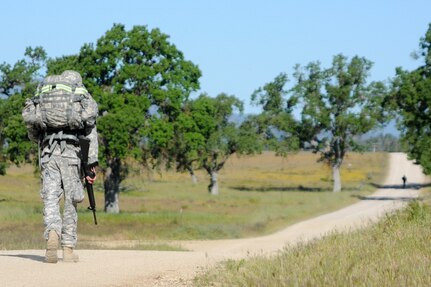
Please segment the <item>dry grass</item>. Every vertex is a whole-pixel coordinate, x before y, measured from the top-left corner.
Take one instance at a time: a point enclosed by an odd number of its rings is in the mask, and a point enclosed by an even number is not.
[[[300,190],[321,191],[332,190],[332,171],[330,167],[323,163],[318,163],[318,155],[308,152],[301,152],[296,154],[292,154],[287,157],[277,157],[271,152],[264,152],[263,154],[252,156],[232,156],[227,162],[219,175],[221,186],[241,190],[255,190],[259,191],[272,190]],[[380,182],[385,175],[384,171],[387,163],[385,154],[381,153],[349,153],[346,157],[343,165],[341,169],[341,174],[344,190],[348,190],[357,189],[370,182]],[[149,176],[154,181],[170,182],[168,181],[185,182],[191,181],[188,174],[184,174],[170,172],[161,174],[153,173]],[[197,175],[201,183],[208,183],[209,178],[205,171],[199,170]],[[140,180],[147,181],[148,174],[142,174]]]
[[[272,153],[268,152],[258,156],[240,158],[234,157],[227,163],[224,171],[221,176],[223,182],[232,187],[244,188],[253,190],[266,189],[272,189],[279,190],[288,189],[309,190],[314,191],[319,190],[332,190],[331,168],[327,165],[323,163],[317,163],[318,155],[308,152],[301,152],[297,154],[293,154],[286,158],[280,157],[274,157]],[[343,166],[341,170],[341,174],[344,190],[356,189],[360,186],[372,180],[379,181],[384,176],[382,167],[385,165],[384,155],[367,153],[362,154],[354,153],[350,153],[346,158]],[[370,163],[364,166],[364,162]]]
[[[79,205],[79,242],[90,244],[94,241],[127,240],[155,241],[161,240],[234,238],[253,236],[270,233],[282,228],[289,224],[339,208],[357,201],[359,195],[369,194],[374,189],[369,183],[379,183],[385,174],[386,154],[351,154],[346,160],[342,173],[345,191],[338,194],[331,192],[330,168],[316,162],[317,156],[310,153],[299,153],[286,158],[275,157],[271,152],[256,156],[230,159],[220,174],[220,196],[210,196],[207,191],[208,177],[203,171],[198,171],[199,184],[193,186],[189,175],[170,172],[148,174],[140,169],[133,173],[122,184],[123,191],[120,196],[120,214],[107,214],[102,212],[104,196],[100,181],[95,185],[99,225],[94,226],[91,212],[87,211],[88,202]],[[10,168],[7,176],[0,177],[0,249],[43,248],[42,229],[42,204],[39,194],[40,182],[32,167]]]

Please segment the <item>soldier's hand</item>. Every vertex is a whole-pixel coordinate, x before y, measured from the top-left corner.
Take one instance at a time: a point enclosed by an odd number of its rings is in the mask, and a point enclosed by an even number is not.
[[[93,171],[94,177],[86,176],[86,179],[89,184],[93,184],[95,181],[97,177],[96,175],[96,171],[95,167],[92,167],[91,169],[92,173]]]

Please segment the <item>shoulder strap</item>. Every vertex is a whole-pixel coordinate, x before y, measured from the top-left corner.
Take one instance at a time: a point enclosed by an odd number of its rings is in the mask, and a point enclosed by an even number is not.
[[[38,88],[36,92],[35,97],[36,97],[44,93],[48,93],[55,90],[61,90],[70,93],[80,95],[84,95],[88,93],[88,91],[83,87],[77,87],[62,83],[57,83],[53,84],[46,84]]]

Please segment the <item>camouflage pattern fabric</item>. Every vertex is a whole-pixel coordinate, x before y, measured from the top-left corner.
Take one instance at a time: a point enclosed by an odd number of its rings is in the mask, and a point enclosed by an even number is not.
[[[41,168],[42,184],[41,197],[44,203],[44,224],[45,228],[44,235],[48,240],[48,234],[50,230],[55,230],[60,237],[62,246],[76,247],[77,238],[77,203],[84,199],[84,191],[80,176],[80,160],[77,154],[79,151],[79,147],[68,144],[63,152],[61,152],[61,146],[58,144],[51,154],[48,146],[44,149],[41,161]],[[60,213],[60,201],[64,196],[64,202],[63,219]]]
[[[79,146],[67,143],[64,145],[58,144],[53,148],[48,144],[44,146],[41,156],[41,170],[42,184],[41,197],[44,203],[44,237],[47,239],[50,230],[55,230],[60,237],[62,246],[75,247],[77,240],[77,203],[82,202],[84,198],[84,190],[81,178],[81,159],[79,158],[80,150]],[[93,163],[97,162],[98,145],[96,127],[93,127],[88,136],[86,137],[90,139],[89,162]],[[63,219],[61,218],[60,209],[60,201],[63,195],[64,203]]]
[[[82,86],[82,79],[81,75],[77,72],[72,70],[66,70],[61,74],[61,78],[69,83],[79,86]]]
[[[39,86],[34,97],[26,100],[24,108],[22,112],[22,116],[28,129],[29,138],[37,143],[37,132],[47,130],[57,129],[82,130],[82,129],[95,126],[98,109],[97,104],[88,92],[82,82],[81,76],[76,71],[66,71],[59,75],[55,75],[47,76]]]

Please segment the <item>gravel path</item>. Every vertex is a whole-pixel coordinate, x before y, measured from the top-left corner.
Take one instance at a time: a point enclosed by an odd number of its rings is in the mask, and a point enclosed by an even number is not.
[[[190,252],[158,251],[124,251],[102,250],[77,250],[80,257],[80,263],[69,263],[47,264],[43,263],[44,250],[20,250],[0,251],[0,286],[14,287],[19,286],[60,286],[64,287],[75,286],[191,286],[191,280],[196,273],[220,261],[227,259],[238,259],[257,254],[268,255],[277,252],[285,246],[320,237],[333,230],[348,230],[363,226],[376,220],[386,213],[404,206],[407,201],[418,196],[420,185],[428,182],[420,167],[407,160],[406,155],[402,153],[392,153],[390,160],[390,170],[383,186],[377,192],[355,204],[334,212],[292,225],[276,233],[264,237],[229,240],[201,241],[184,241],[179,244]],[[403,174],[407,177],[407,189],[401,189]]]

